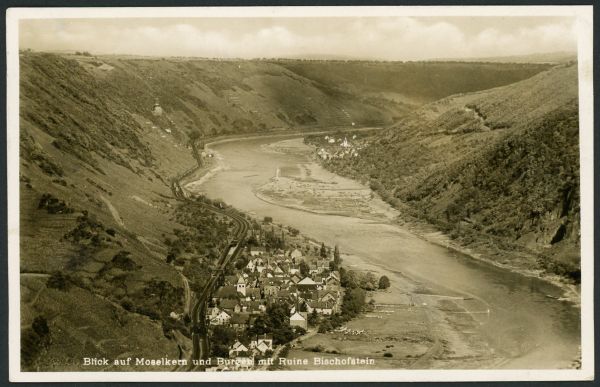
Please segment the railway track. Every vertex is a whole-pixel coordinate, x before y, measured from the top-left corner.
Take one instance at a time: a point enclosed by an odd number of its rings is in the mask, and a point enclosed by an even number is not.
[[[227,216],[234,224],[231,238],[218,259],[215,270],[202,290],[198,295],[197,300],[192,309],[191,317],[192,321],[192,342],[193,346],[191,358],[187,370],[189,371],[202,370],[205,368],[196,363],[202,360],[208,359],[210,348],[208,338],[208,328],[206,322],[206,313],[210,296],[216,289],[219,277],[222,276],[224,271],[228,264],[236,259],[242,251],[247,232],[250,226],[249,222],[242,216],[231,209],[222,209],[208,204],[195,201],[191,199],[189,193],[184,190],[180,184],[180,180],[192,174],[197,168],[192,168],[173,180],[171,184],[171,189],[175,197],[179,200],[197,205],[217,214]]]

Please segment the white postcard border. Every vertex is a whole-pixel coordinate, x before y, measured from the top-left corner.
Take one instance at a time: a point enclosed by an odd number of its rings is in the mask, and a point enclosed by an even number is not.
[[[9,304],[9,379],[14,382],[145,381],[149,382],[164,381],[185,382],[212,381],[296,381],[300,373],[303,382],[326,381],[505,381],[592,380],[594,376],[594,346],[593,283],[594,277],[593,190],[593,6],[418,6],[380,7],[362,6],[357,7],[218,7],[132,8],[11,8],[6,11],[7,38],[7,137],[8,259]],[[19,202],[19,29],[19,19],[79,18],[171,18],[207,17],[218,18],[253,17],[360,17],[403,16],[570,16],[577,18],[579,89],[581,183],[581,309],[582,365],[580,370],[382,370],[304,371],[260,371],[220,373],[120,372],[20,372]]]

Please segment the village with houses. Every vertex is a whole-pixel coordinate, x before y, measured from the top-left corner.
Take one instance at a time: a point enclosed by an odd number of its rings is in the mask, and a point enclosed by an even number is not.
[[[326,135],[321,143],[322,146],[318,147],[317,154],[322,160],[341,159],[348,157],[359,157],[359,152],[364,146],[353,144],[345,135],[344,137],[332,135]],[[357,139],[357,135],[355,134],[351,136],[353,141]]]
[[[340,261],[337,246],[334,251],[311,241],[305,241],[288,248],[268,248],[259,243],[247,246],[236,267],[235,274],[225,275],[222,284],[212,296],[206,318],[211,331],[212,356],[226,357],[229,361],[213,362],[208,371],[247,370],[267,363],[280,347],[312,330],[317,332],[319,321],[341,312],[343,293],[338,265]],[[262,239],[257,235],[250,240]],[[222,347],[225,342],[228,348]]]

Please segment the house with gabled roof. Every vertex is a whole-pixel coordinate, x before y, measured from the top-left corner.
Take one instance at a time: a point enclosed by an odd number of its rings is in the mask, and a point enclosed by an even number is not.
[[[249,260],[245,267],[247,269],[251,272],[253,272],[255,270],[256,264],[255,260]]]
[[[300,290],[316,289],[317,285],[310,277],[305,277],[305,278],[298,282],[296,285]]]
[[[337,302],[338,298],[339,298],[337,292],[332,291],[328,290],[319,290],[317,293],[316,297],[317,301],[326,302],[326,301]]]
[[[217,315],[209,320],[209,324],[212,325],[224,325],[228,324],[229,320],[231,319],[231,315],[222,309]]]
[[[268,351],[273,351],[273,336],[265,334],[264,335],[260,335],[253,339],[250,344],[250,349],[255,350],[264,355]]]
[[[231,317],[229,323],[234,329],[239,331],[247,328],[249,324],[250,317],[250,313],[234,313]]]
[[[209,319],[209,320],[217,316],[221,311],[221,309],[217,307],[210,307],[212,308],[208,308],[207,315],[207,316]]]
[[[288,271],[290,275],[300,275],[300,270],[298,265],[290,265]]]
[[[219,303],[219,308],[226,311],[230,313],[237,313],[241,312],[241,307],[240,302],[236,299],[221,299]]]
[[[249,301],[252,300],[257,300],[261,299],[261,295],[260,290],[259,288],[247,288],[246,291],[246,295],[245,299]]]
[[[312,313],[314,309],[318,315],[332,315],[334,311],[334,306],[335,306],[333,302],[306,301],[306,308],[308,313]]]
[[[284,271],[278,266],[280,265],[274,265],[273,271],[273,275],[277,277],[283,277],[284,275]]]
[[[291,282],[295,284],[299,283],[302,279],[299,273],[297,274],[293,274],[290,278]]]
[[[302,328],[306,330],[308,326],[308,322],[307,321],[308,317],[308,313],[306,312],[301,312],[295,311],[290,317],[290,326],[293,327],[298,327]]]
[[[232,357],[236,357],[239,353],[244,352],[248,352],[249,350],[247,347],[238,340],[235,343],[230,346],[229,352],[229,356]]]

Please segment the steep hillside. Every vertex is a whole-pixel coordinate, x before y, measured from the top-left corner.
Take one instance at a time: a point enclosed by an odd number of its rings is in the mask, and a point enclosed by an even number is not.
[[[512,264],[525,268],[540,268],[577,279],[579,274],[579,181],[577,67],[573,64],[559,66],[515,84],[476,93],[451,96],[426,106],[394,128],[376,136],[356,141],[356,146],[363,147],[358,157],[334,158],[324,163],[337,172],[367,181],[389,202],[409,213],[429,221],[466,245],[473,247],[491,246],[514,253],[489,257],[501,261],[512,260]],[[323,139],[311,138],[321,147],[327,146]]]
[[[382,125],[392,123],[392,117],[400,115],[406,111],[405,107],[392,104],[382,107],[365,104],[352,94],[318,89],[312,80],[299,76],[279,65],[260,61],[235,61],[156,59],[129,59],[113,57],[90,58],[73,56],[75,60],[95,78],[100,86],[108,91],[133,113],[144,115],[150,111],[155,101],[159,102],[169,119],[165,124],[176,134],[197,130],[208,135],[264,131],[276,128],[304,128],[348,125],[352,122],[359,126]],[[158,121],[151,120],[155,125],[160,126]]]
[[[97,86],[107,92],[130,112],[144,117],[158,100],[168,119],[151,118],[151,125],[169,129],[181,138],[193,129],[208,135],[262,131],[278,128],[303,128],[344,126],[353,123],[357,126],[387,125],[423,103],[430,102],[452,94],[486,89],[519,81],[547,69],[549,65],[529,64],[432,63],[394,63],[303,61],[235,61],[111,57],[90,57],[78,55],[61,57],[59,67],[67,65],[66,61],[73,60],[67,67],[74,67],[76,63],[94,78]],[[54,57],[47,57],[43,60],[59,60]],[[32,55],[31,61],[42,60]]]
[[[401,86],[388,90],[390,75],[380,75],[389,81],[368,86],[358,78],[353,84],[350,69],[342,85],[334,74],[343,74],[340,63],[316,76],[313,63],[303,76],[301,62],[291,70],[285,64],[263,61],[223,61],[102,57],[22,52],[20,56],[20,217],[22,317],[22,366],[24,370],[81,370],[83,356],[115,358],[134,355],[152,358],[184,356],[190,345],[186,305],[190,289],[199,289],[233,226],[221,216],[176,202],[169,188],[171,180],[197,163],[191,155],[190,139],[206,135],[265,131],[277,128],[309,129],[347,125],[365,126],[390,124],[414,109],[416,102],[432,96],[412,94],[418,87],[407,88],[408,102],[394,99]],[[489,80],[497,78],[493,86],[528,77],[544,68],[537,66],[508,66],[504,69],[471,64],[473,82],[467,87],[478,89],[490,86]],[[442,95],[465,91],[460,81],[445,86]],[[427,65],[422,65],[420,80],[426,79]],[[437,65],[432,67],[431,78],[439,71]],[[498,77],[498,71],[506,71],[507,77]],[[375,78],[376,68],[368,73]]]
[[[362,96],[365,101],[373,103],[380,101],[391,100],[411,106],[434,101],[452,94],[483,90],[516,82],[530,77],[549,68],[547,64],[508,64],[449,62],[396,62],[320,61],[281,61],[276,63],[306,78],[311,79],[326,87]]]
[[[179,220],[179,205],[172,197],[168,180],[196,163],[187,147],[162,129],[145,124],[153,114],[137,115],[126,110],[114,94],[105,88],[76,62],[53,56],[22,56],[21,61],[20,126],[20,164],[21,288],[22,370],[83,370],[82,358],[88,356],[115,358],[133,354],[153,358],[164,356],[176,358],[190,347],[189,332],[183,318],[186,281],[179,273],[203,260],[210,264],[214,252],[208,248],[190,258],[178,250],[185,248],[195,254],[193,247],[182,242],[182,235],[188,235],[200,244],[218,248],[227,238],[228,228],[212,213],[198,213],[196,219],[210,234]],[[167,260],[168,252],[178,249],[172,263]],[[95,367],[96,372],[111,367]]]

